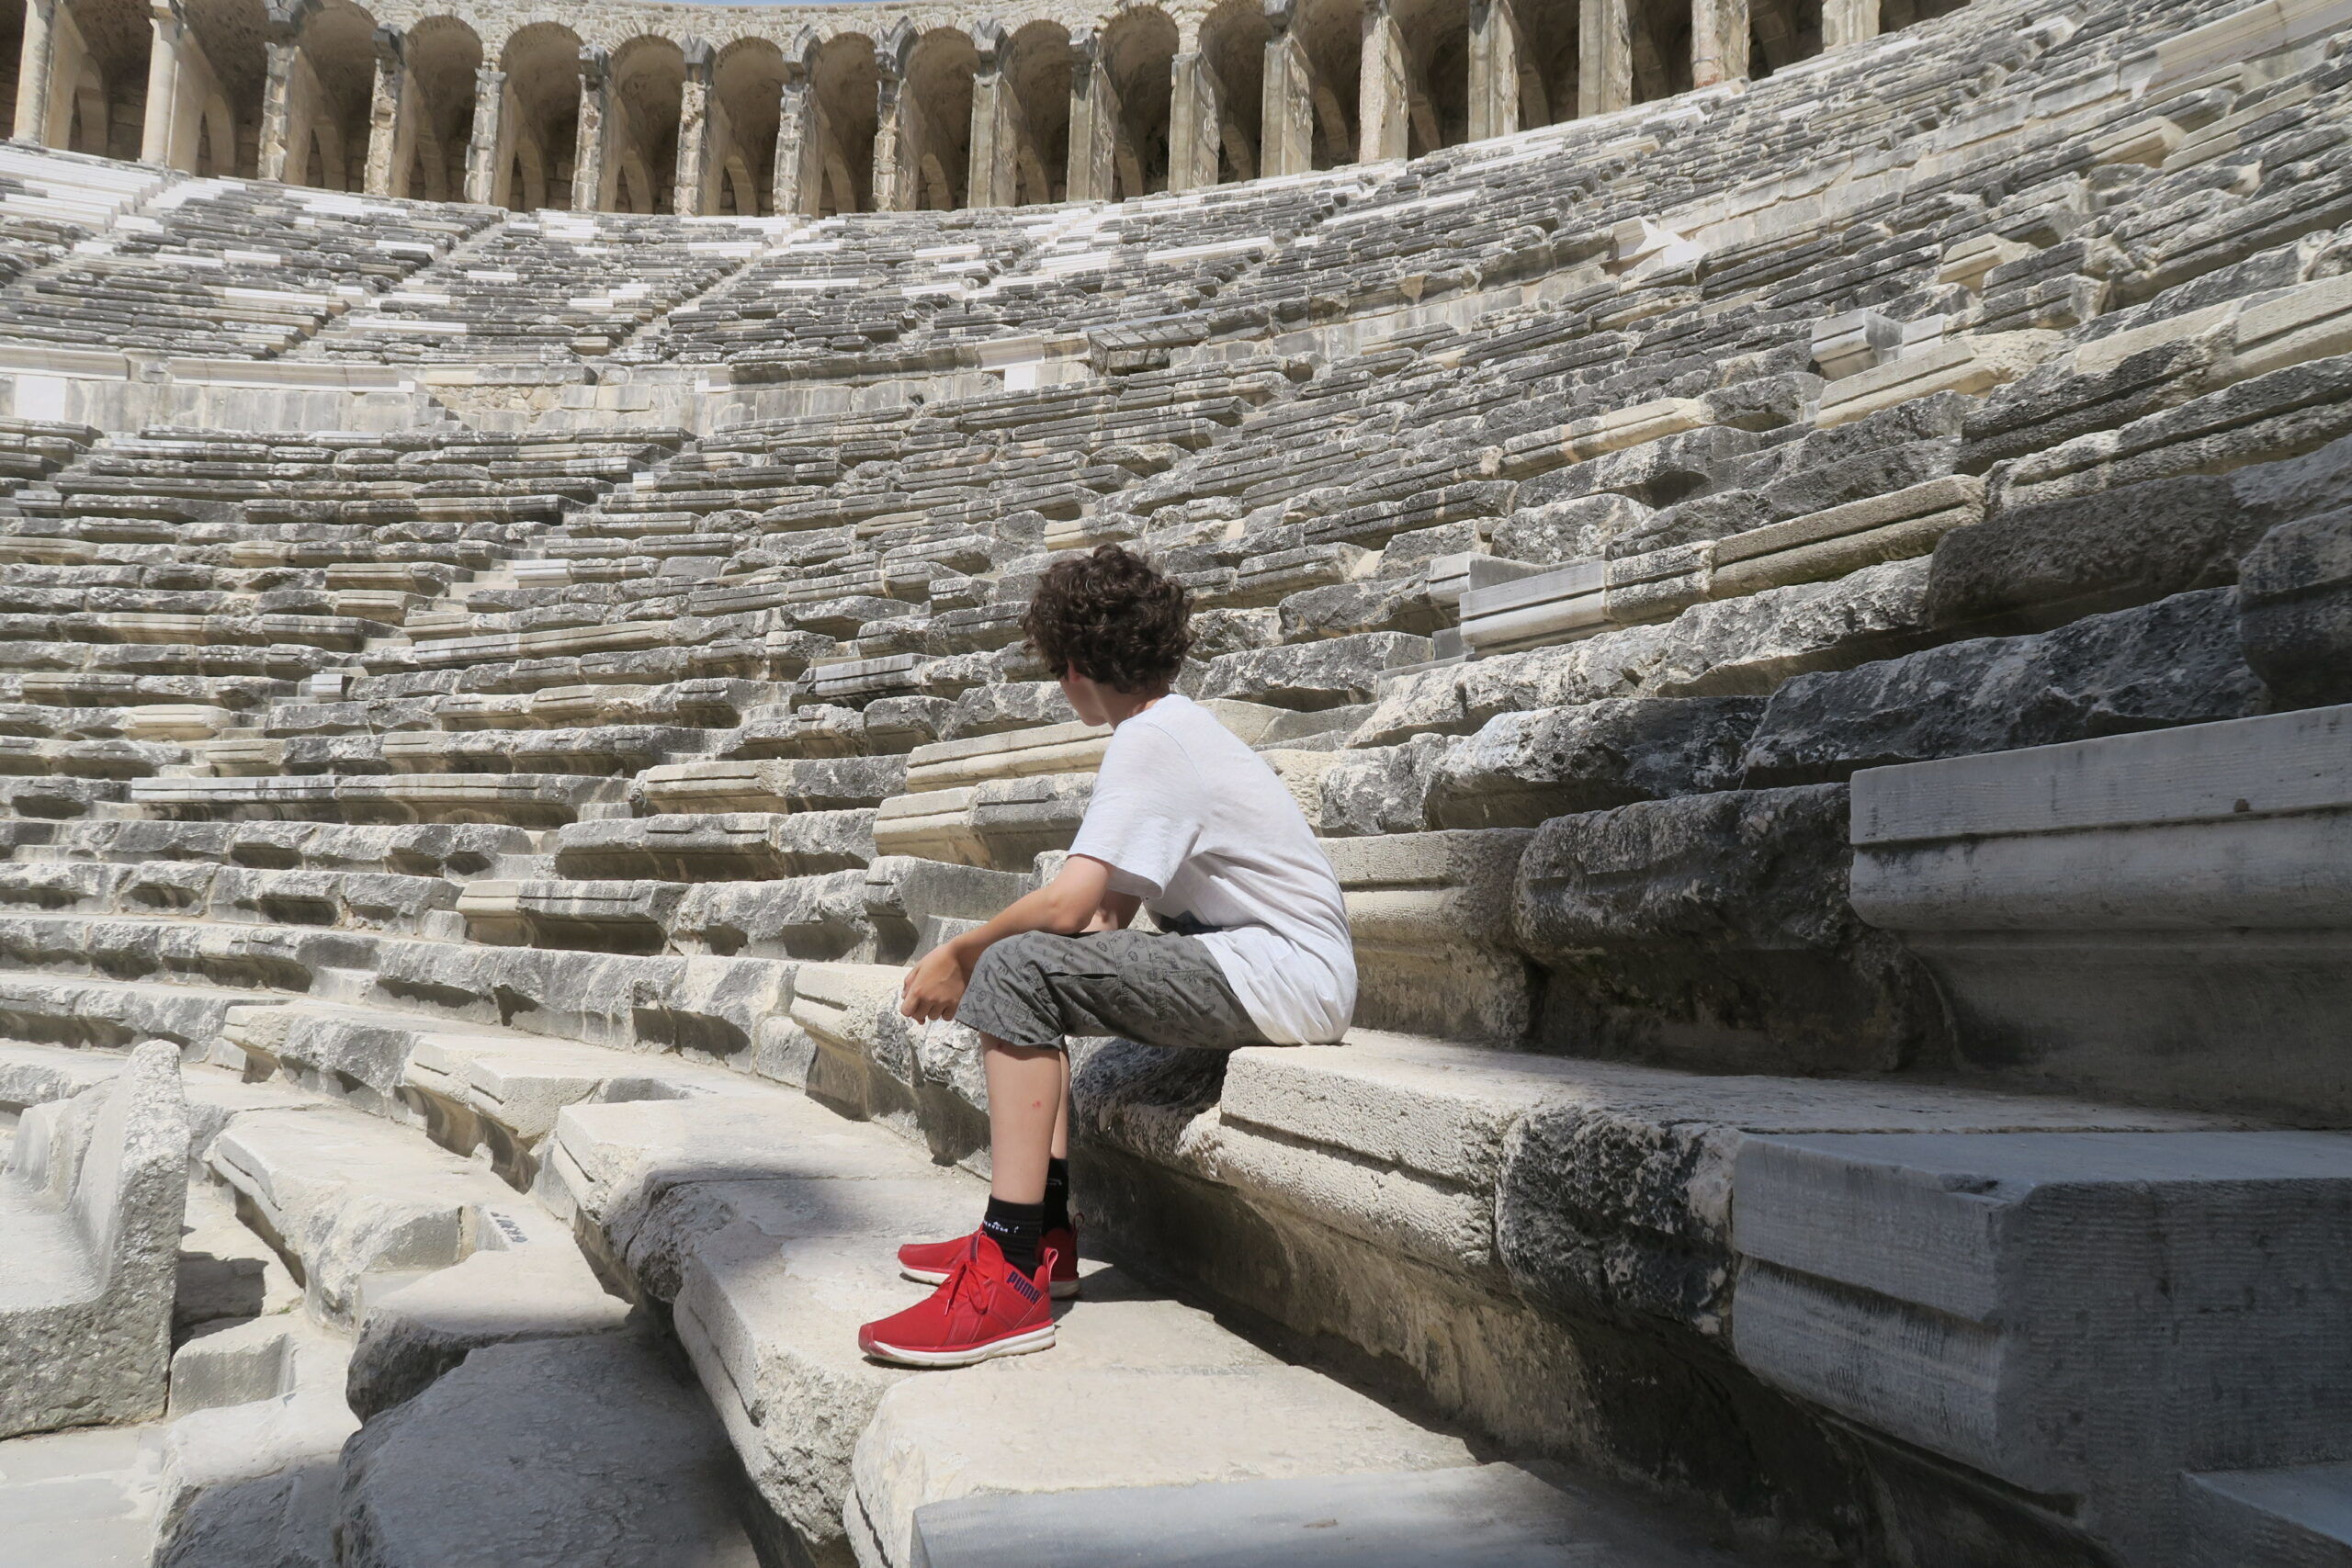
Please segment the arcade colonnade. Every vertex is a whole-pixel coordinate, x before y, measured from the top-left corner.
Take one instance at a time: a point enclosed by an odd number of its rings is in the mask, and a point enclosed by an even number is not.
[[[175,167],[378,195],[578,210],[751,215],[1014,206],[1066,199],[1106,200],[1417,154],[1752,75],[1955,7],[1961,0],[1218,0],[1203,9],[1127,6],[1108,17],[945,22],[876,7],[870,27],[851,27],[838,7],[812,21],[786,8],[711,10],[708,37],[643,32],[608,44],[547,18],[503,26],[447,14],[389,21],[348,0],[0,0],[0,60],[17,63],[1,88],[17,140]]]

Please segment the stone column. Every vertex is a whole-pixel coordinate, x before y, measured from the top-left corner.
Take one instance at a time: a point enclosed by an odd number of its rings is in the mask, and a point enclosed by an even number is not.
[[[1121,131],[1121,107],[1102,55],[1100,36],[1090,27],[1073,31],[1072,103],[1069,127],[1067,199],[1106,201],[1115,197],[1115,167]]]
[[[874,205],[876,211],[910,210],[919,204],[919,181],[912,124],[914,108],[895,59],[877,60],[876,118],[872,169]]]
[[[486,64],[477,68],[477,93],[467,160],[465,200],[490,206],[499,200],[498,186],[505,117],[505,73]]]
[[[291,37],[272,38],[266,46],[266,75],[258,144],[257,176],[266,181],[285,181],[288,177],[294,77],[299,62],[300,45]]]
[[[1177,52],[1171,63],[1170,158],[1169,188],[1172,191],[1208,187],[1219,183],[1222,111],[1219,86],[1213,69],[1196,48]]]
[[[1749,0],[1691,0],[1691,64],[1693,87],[1702,87],[1726,81],[1746,80],[1749,70]]]
[[[715,108],[712,99],[712,81],[715,52],[708,40],[691,37],[684,47],[685,74],[683,85],[673,186],[673,209],[679,216],[699,215],[709,209],[711,175],[718,153]]]
[[[156,0],[151,7],[151,49],[140,161],[192,173],[183,158],[178,131],[187,107],[181,99],[188,88],[182,51],[187,45],[187,24],[176,0]]]
[[[54,31],[60,0],[29,0],[26,7],[13,130],[16,140],[37,144],[46,144],[54,69]]]
[[[405,176],[413,156],[416,130],[410,76],[405,61],[403,34],[390,26],[378,26],[374,34],[376,62],[364,185],[365,194],[380,197],[406,196]]]
[[[1520,39],[1517,19],[1510,0],[1472,0],[1469,11],[1469,71],[1467,138],[1474,141],[1512,134],[1520,129]]]
[[[822,152],[825,137],[822,110],[804,62],[787,59],[780,93],[780,114],[773,175],[773,202],[775,213],[816,216],[820,211],[822,186]]]
[[[1824,0],[1822,11],[1823,44],[1825,50],[1868,39],[1878,36],[1881,30],[1879,0]]]
[[[967,204],[974,207],[1012,207],[1018,200],[1018,164],[1024,118],[1014,87],[1003,70],[1009,41],[1001,24],[986,20],[974,28],[978,62],[974,82],[967,176]]]
[[[611,107],[608,53],[598,46],[582,46],[579,55],[580,95],[574,153],[574,173],[571,206],[575,212],[608,211],[612,206],[614,183],[616,176],[609,152]]]
[[[1406,157],[1408,146],[1409,96],[1404,40],[1394,15],[1393,0],[1367,0],[1362,14],[1359,96],[1360,141],[1358,154],[1360,162],[1370,163]]]
[[[1293,27],[1297,16],[1297,0],[1264,0],[1264,13],[1273,31],[1265,46],[1261,124],[1260,173],[1271,176],[1307,173],[1313,169],[1314,96],[1311,66],[1302,39],[1297,37]]]
[[[1580,0],[1578,116],[1587,117],[1608,113],[1629,107],[1633,101],[1633,57],[1629,0]]]

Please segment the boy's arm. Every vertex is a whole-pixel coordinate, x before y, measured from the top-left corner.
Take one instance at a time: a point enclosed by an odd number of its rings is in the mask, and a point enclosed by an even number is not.
[[[984,924],[933,949],[910,969],[902,984],[900,1012],[917,1022],[949,1017],[955,1012],[978,957],[989,947],[1007,937],[1037,930],[1068,936],[1103,927],[1106,917],[1124,927],[1138,902],[1131,896],[1110,893],[1111,866],[1090,857],[1071,855],[1053,881],[1018,899]]]

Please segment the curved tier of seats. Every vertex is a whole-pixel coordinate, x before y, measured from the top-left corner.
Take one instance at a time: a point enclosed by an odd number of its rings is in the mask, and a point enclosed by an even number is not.
[[[91,1499],[81,1539],[167,1563],[991,1562],[1040,1529],[1294,1559],[1308,1525],[1434,1561],[2210,1565],[2333,1561],[2352,1449],[2339,1260],[2352,1235],[2352,1085],[2341,1065],[2352,817],[2352,16],[2326,4],[1985,3],[1762,78],[1416,157],[1105,203],[752,220],[552,213],[346,197],[10,149],[0,162],[0,357],[13,402],[0,426],[0,1111],[15,1148],[0,1196],[74,1269],[97,1254],[62,1218],[56,1134],[99,1114],[125,1062],[179,1054],[189,1158],[167,1407],[124,1447],[55,1434],[0,1445],[0,1518],[43,1545],[67,1485]],[[1104,750],[1020,640],[1020,610],[1053,560],[1108,540],[1150,551],[1195,597],[1183,688],[1269,761],[1322,838],[1345,892],[1364,986],[1346,1043],[1181,1059],[1114,1039],[1074,1048],[1088,1287],[1049,1356],[917,1375],[856,1355],[854,1325],[912,1300],[891,1247],[969,1224],[987,1168],[985,1092],[971,1033],[897,1016],[902,966],[1056,870]],[[152,1412],[155,1368],[114,1359],[111,1413]]]

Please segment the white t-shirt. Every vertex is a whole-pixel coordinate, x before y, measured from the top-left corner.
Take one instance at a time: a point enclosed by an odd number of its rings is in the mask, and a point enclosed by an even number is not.
[[[1287,1044],[1339,1041],[1350,1022],[1358,985],[1352,944],[1339,881],[1291,794],[1267,763],[1199,705],[1172,694],[1115,726],[1072,852],[1112,866],[1111,890],[1140,897],[1158,919],[1180,914],[1216,930],[1202,935],[1250,1017],[1268,1040]]]

